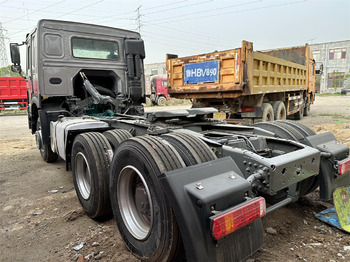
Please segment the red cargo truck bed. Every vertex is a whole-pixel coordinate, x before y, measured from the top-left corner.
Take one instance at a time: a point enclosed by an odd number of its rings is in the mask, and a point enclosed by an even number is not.
[[[26,109],[27,107],[27,91],[26,82],[23,78],[19,77],[0,77],[0,110]]]

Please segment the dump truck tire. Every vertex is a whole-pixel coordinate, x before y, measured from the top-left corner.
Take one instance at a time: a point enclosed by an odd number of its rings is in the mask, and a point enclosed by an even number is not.
[[[184,250],[181,237],[176,220],[170,204],[159,180],[159,176],[164,172],[184,167],[185,165],[180,156],[176,151],[174,147],[164,140],[158,137],[146,136],[130,138],[121,144],[118,149],[112,163],[110,181],[110,194],[113,213],[120,233],[129,250],[136,256],[145,261],[180,261],[184,256]]]
[[[115,129],[113,130],[109,130],[104,132],[103,134],[106,138],[110,144],[113,151],[114,152],[115,152],[119,145],[124,141],[132,137],[131,133],[126,130],[119,129]]]
[[[45,162],[50,163],[56,162],[58,158],[58,154],[54,153],[51,149],[51,147],[52,146],[43,144],[42,140],[41,127],[41,122],[40,117],[38,117],[36,125],[36,128],[37,132],[40,132],[40,138],[35,137],[37,138],[35,139],[41,139],[39,148],[41,156]],[[38,145],[38,141],[37,140],[37,145]],[[36,135],[37,137],[37,134]]]
[[[217,159],[216,155],[213,153],[208,145],[200,139],[192,135],[187,134],[175,133],[170,134],[162,135],[162,138],[169,142],[176,150],[180,155],[184,161],[187,167],[193,165],[206,162]]]
[[[286,118],[286,109],[284,103],[282,101],[278,101],[273,104],[274,115],[274,119],[277,120],[285,120]]]
[[[297,120],[301,120],[303,118],[304,112],[304,107],[301,107],[301,108],[298,112],[294,113],[294,119]]]
[[[74,141],[72,149],[72,157],[71,161],[72,165],[73,181],[78,198],[84,210],[89,217],[93,218],[97,218],[111,213],[111,210],[109,194],[109,182],[110,160],[110,155],[112,151],[111,147],[107,139],[100,133],[89,132],[77,136]]]
[[[263,110],[262,117],[262,122],[265,122],[274,121],[274,112],[271,104],[268,103],[264,103],[262,107],[262,112]]]

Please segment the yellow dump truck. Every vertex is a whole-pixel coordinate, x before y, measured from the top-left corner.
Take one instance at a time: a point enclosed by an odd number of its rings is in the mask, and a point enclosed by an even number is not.
[[[304,46],[264,51],[253,51],[253,43],[243,40],[241,48],[180,58],[176,55],[168,54],[166,63],[168,82],[168,91],[171,97],[185,99],[192,99],[194,107],[205,107],[209,106],[217,108],[219,112],[214,114],[214,118],[225,119],[243,119],[247,123],[253,123],[263,121],[282,120],[289,116],[293,116],[297,120],[308,114],[315,97],[315,62],[308,44]]]

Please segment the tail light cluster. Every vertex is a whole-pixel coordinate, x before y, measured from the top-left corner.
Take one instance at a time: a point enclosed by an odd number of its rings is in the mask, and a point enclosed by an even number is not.
[[[339,175],[343,175],[348,172],[350,171],[350,158],[346,158],[345,160],[338,162],[338,171]]]
[[[262,217],[266,214],[266,205],[264,197],[259,197],[252,200],[248,201],[243,204],[228,210],[216,215],[211,218],[212,235],[215,240],[218,240],[226,236],[258,219]]]

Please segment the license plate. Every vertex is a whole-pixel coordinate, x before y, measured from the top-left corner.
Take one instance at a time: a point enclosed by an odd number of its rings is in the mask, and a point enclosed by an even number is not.
[[[218,81],[219,71],[219,61],[215,60],[216,61],[210,61],[198,63],[190,64],[186,64],[184,67],[184,84],[188,83],[191,84],[206,82],[216,82]]]
[[[221,120],[225,120],[226,118],[226,113],[222,112],[217,112],[219,113],[213,113],[213,118],[216,119]]]

